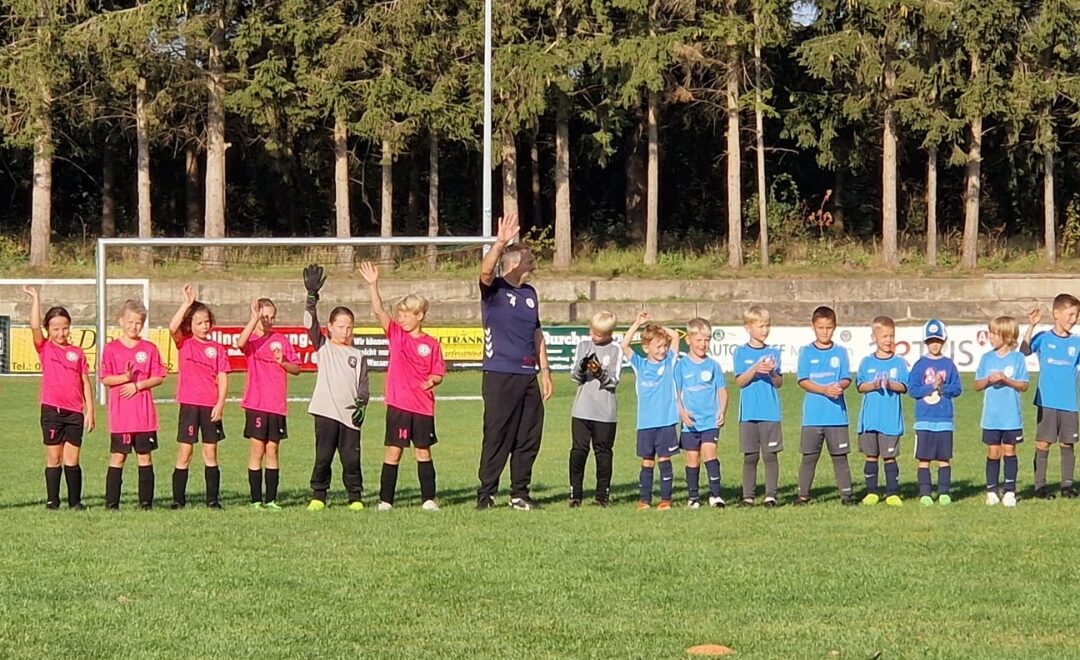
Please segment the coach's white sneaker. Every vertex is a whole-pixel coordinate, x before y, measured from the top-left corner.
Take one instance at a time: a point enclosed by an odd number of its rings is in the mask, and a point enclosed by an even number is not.
[[[1006,492],[1003,499],[1003,506],[1011,508],[1016,507],[1017,503],[1017,498],[1014,492]]]
[[[424,511],[432,512],[440,510],[438,504],[433,500],[427,500],[423,502],[421,509]]]
[[[392,504],[383,501],[379,501],[377,505],[377,511],[389,511],[393,509]]]
[[[997,493],[992,491],[986,493],[986,502],[985,502],[987,506],[994,506],[1000,503],[1001,501]]]
[[[709,496],[709,506],[716,508],[724,508],[726,505],[726,503],[722,497],[716,496]]]

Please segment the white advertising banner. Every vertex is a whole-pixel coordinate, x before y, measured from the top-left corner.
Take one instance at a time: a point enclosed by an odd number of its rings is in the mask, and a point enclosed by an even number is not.
[[[948,337],[943,352],[952,358],[960,372],[974,372],[982,355],[991,350],[986,324],[947,325]],[[799,351],[814,340],[814,333],[809,324],[803,327],[773,326],[766,343],[781,349],[781,370],[786,373],[794,373],[797,369]],[[748,342],[749,337],[744,326],[715,326],[709,350],[729,374],[733,368],[733,354],[736,348]],[[841,327],[834,332],[833,340],[848,350],[852,370],[857,370],[860,360],[875,351],[870,327]],[[926,352],[921,326],[897,326],[895,352],[912,365]],[[1027,362],[1029,371],[1038,371],[1038,363],[1034,356],[1029,356]],[[1051,330],[1049,325],[1038,330]],[[1027,328],[1022,325],[1021,332]]]

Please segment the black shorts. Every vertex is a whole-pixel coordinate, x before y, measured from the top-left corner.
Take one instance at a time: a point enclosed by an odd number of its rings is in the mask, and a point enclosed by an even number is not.
[[[194,444],[199,442],[200,435],[204,443],[215,444],[225,439],[225,435],[221,420],[215,422],[211,421],[212,408],[207,406],[199,406],[181,403],[180,407],[177,442],[188,444]]]
[[[250,410],[245,410],[245,420],[244,437],[265,442],[280,442],[288,437],[286,417],[272,413]]]
[[[84,429],[84,413],[71,411],[55,407],[42,405],[40,418],[44,444],[48,446],[57,446],[66,443],[81,448]]]
[[[157,436],[157,432],[143,432],[139,433],[113,433],[110,437],[110,453],[130,454],[133,450],[139,454],[150,453],[158,448]]]
[[[403,410],[392,406],[387,406],[386,421],[385,446],[407,447],[411,444],[417,448],[428,448],[437,443],[434,417]]]

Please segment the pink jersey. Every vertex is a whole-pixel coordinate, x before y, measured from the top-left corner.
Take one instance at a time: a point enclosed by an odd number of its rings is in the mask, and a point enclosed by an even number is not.
[[[274,354],[280,351],[284,362],[299,365],[299,357],[291,343],[279,334],[272,333],[261,337],[251,336],[244,348],[247,364],[247,378],[241,407],[246,410],[275,414],[283,416],[287,414],[287,373],[276,361]]]
[[[176,397],[179,404],[183,404],[210,407],[216,406],[218,399],[217,374],[228,373],[230,369],[225,348],[220,344],[210,340],[202,341],[192,337],[186,337],[177,342],[178,350],[178,381]]]
[[[53,407],[68,411],[84,412],[83,385],[83,376],[89,372],[87,360],[82,349],[72,345],[59,346],[49,340],[35,346],[40,358],[42,373],[40,400],[42,405]]]
[[[118,339],[108,342],[104,347],[98,374],[103,377],[126,375],[130,364],[136,383],[155,377],[166,377],[166,370],[157,347],[149,341],[140,340],[130,349]],[[133,397],[126,399],[120,396],[121,386],[109,387],[108,404],[109,430],[110,434],[157,432],[158,420],[152,392],[148,389],[139,390]]]
[[[402,329],[400,325],[391,319],[387,332],[389,343],[389,361],[386,380],[386,404],[402,410],[429,416],[434,416],[434,390],[425,391],[420,387],[431,376],[445,376],[445,367],[439,342],[428,334],[422,334],[418,337],[413,337]]]

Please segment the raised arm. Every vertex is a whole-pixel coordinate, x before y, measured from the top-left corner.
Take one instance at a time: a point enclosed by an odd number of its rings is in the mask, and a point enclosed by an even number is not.
[[[671,349],[678,355],[680,348],[680,336],[677,330],[663,325],[664,332],[669,336],[671,343]]]
[[[176,345],[179,346],[183,339],[181,328],[184,318],[187,312],[194,303],[196,298],[194,289],[191,284],[185,284],[182,289],[183,295],[183,301],[174,314],[169,324],[170,335]]]
[[[1042,309],[1040,305],[1030,311],[1028,316],[1029,324],[1019,348],[1020,352],[1025,356],[1032,354],[1031,341],[1035,332],[1036,327],[1042,319]]]
[[[378,286],[379,270],[374,264],[368,261],[363,261],[360,266],[360,272],[364,279],[368,282],[369,286],[371,305],[373,314],[379,322],[384,331],[388,331],[391,319],[389,315],[385,312],[383,301]]]
[[[623,354],[628,360],[633,354],[631,346],[633,338],[641,326],[649,321],[649,312],[642,310],[638,314],[630,327],[623,336],[620,345]]]
[[[322,267],[315,264],[306,267],[303,272],[303,277],[307,293],[304,317],[304,325],[307,329],[313,347],[317,350],[325,343],[326,339],[321,330],[317,312],[317,304],[319,300],[319,292],[326,280],[326,276]]]
[[[252,333],[261,320],[261,307],[257,299],[252,299],[250,305],[251,314],[248,322],[241,332],[236,343],[236,347],[242,351],[245,349]]]
[[[517,216],[513,214],[509,214],[499,219],[496,240],[482,260],[480,272],[480,282],[486,286],[491,285],[495,277],[495,272],[505,247],[518,235],[520,229]]]
[[[32,331],[32,335],[35,346],[40,346],[46,342],[47,338],[42,329],[42,322],[40,298],[39,293],[37,289],[29,286],[23,286],[23,292],[31,298],[30,326]]]

